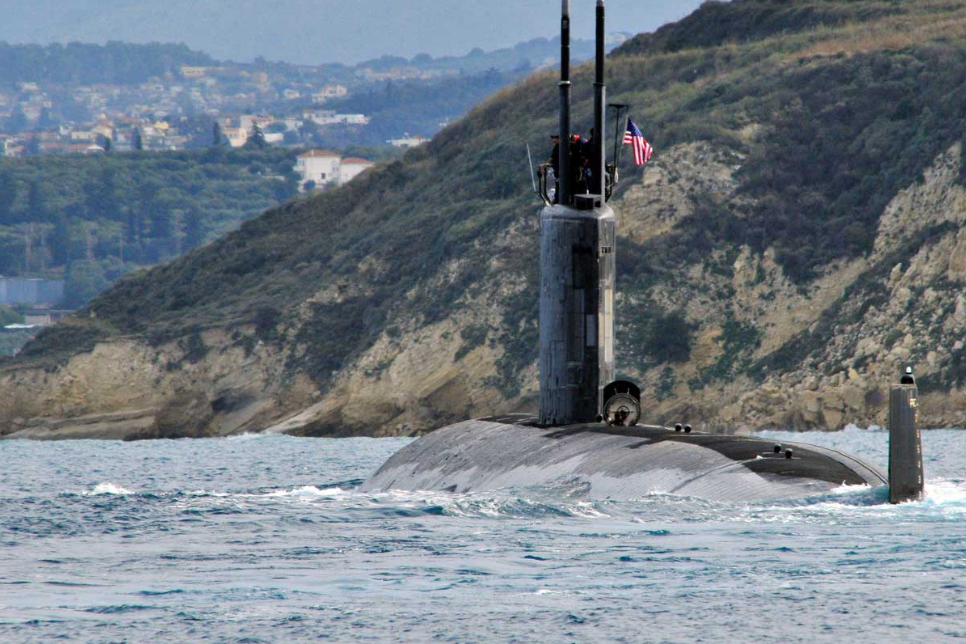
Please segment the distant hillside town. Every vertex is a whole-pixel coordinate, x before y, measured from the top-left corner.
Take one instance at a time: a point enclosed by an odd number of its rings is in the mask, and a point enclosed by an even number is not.
[[[328,127],[369,125],[371,119],[363,113],[344,113],[322,107],[327,101],[348,97],[348,88],[341,84],[286,86],[272,83],[268,74],[221,67],[184,67],[176,79],[156,79],[136,86],[96,85],[73,87],[45,86],[35,82],[21,82],[11,89],[0,88],[0,155],[11,157],[40,154],[96,154],[114,150],[177,150],[204,147],[213,143],[213,125],[217,123],[227,146],[244,147],[258,127],[266,144],[296,147],[312,143],[313,136]],[[251,105],[264,107],[265,111],[249,113],[244,109]]]
[[[251,64],[221,62],[181,45],[111,43],[101,46],[76,43],[45,46],[0,44],[0,156],[15,157],[45,154],[99,154],[112,151],[194,149],[221,143],[236,148],[245,146],[255,134],[257,145],[340,148],[356,145],[411,147],[440,130],[489,95],[554,60],[559,47],[554,40],[540,39],[488,53],[477,49],[462,57],[434,58],[425,54],[409,59],[387,56],[353,66],[336,64],[309,66],[257,60]],[[574,46],[575,61],[593,55],[589,42],[577,41]],[[623,43],[624,35],[614,35],[609,46]],[[224,139],[214,141],[215,124]]]

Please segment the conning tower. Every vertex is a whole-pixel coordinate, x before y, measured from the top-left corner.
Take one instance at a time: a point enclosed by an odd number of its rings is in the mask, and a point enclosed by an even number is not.
[[[552,426],[604,420],[604,390],[614,379],[614,321],[616,214],[607,203],[608,184],[605,159],[605,8],[603,0],[597,2],[594,132],[588,166],[575,168],[572,160],[581,156],[573,153],[572,146],[582,144],[571,140],[570,1],[562,0],[561,45],[559,176],[555,203],[546,207],[541,214],[540,369],[540,424]],[[585,192],[577,195],[576,186],[586,186]]]

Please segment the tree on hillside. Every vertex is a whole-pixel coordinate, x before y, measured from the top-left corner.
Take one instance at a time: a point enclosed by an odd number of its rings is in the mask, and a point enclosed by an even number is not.
[[[24,218],[28,223],[25,234],[24,265],[24,271],[29,272],[36,269],[43,269],[47,261],[47,251],[45,247],[45,232],[35,224],[47,221],[48,217],[48,195],[40,181],[32,181],[29,186],[26,212]],[[40,241],[39,250],[34,247],[35,241]]]
[[[151,235],[159,242],[173,238],[175,233],[175,225],[176,221],[174,213],[166,203],[162,202],[156,204],[151,210],[150,222],[151,230]]]
[[[70,259],[70,247],[71,241],[70,228],[67,216],[62,211],[55,217],[53,229],[49,235],[48,242],[54,264],[60,266],[66,265]]]
[[[30,136],[25,145],[25,155],[36,156],[41,154],[40,138],[35,134]]]
[[[192,208],[188,210],[185,218],[184,239],[185,250],[190,250],[199,247],[204,243],[205,233],[202,214],[197,208]]]
[[[16,134],[21,133],[29,127],[29,121],[20,104],[18,104],[9,118],[6,129],[10,132]]]
[[[65,299],[64,304],[69,308],[80,308],[92,299],[109,285],[105,272],[101,265],[95,261],[80,260],[72,262],[66,271],[65,288]]]
[[[159,179],[152,177],[139,182],[136,187],[136,196],[138,205],[145,211],[151,207],[162,189],[163,185]]]
[[[41,110],[37,126],[41,129],[49,129],[58,125],[58,121],[54,118],[50,109],[45,107]]]
[[[0,222],[8,222],[11,216],[12,208],[16,200],[17,194],[17,185],[11,172],[6,169],[0,172]]]
[[[226,140],[219,122],[216,121],[213,126],[212,131],[212,145],[215,147],[222,147],[226,144]]]
[[[168,189],[162,189],[153,200],[150,206],[148,218],[150,227],[151,243],[147,250],[152,261],[156,261],[177,254],[179,237],[179,215],[178,210],[181,205],[180,201],[174,192]]]
[[[140,129],[136,127],[133,134],[132,148],[136,151],[143,151],[144,149],[143,141]]]
[[[143,218],[140,208],[128,208],[125,225],[124,238],[126,244],[130,246],[137,246],[141,243],[143,230]]]
[[[47,220],[48,196],[39,181],[34,181],[29,184],[27,207],[25,218],[27,222],[42,222]]]
[[[268,145],[263,132],[256,122],[252,127],[245,145],[245,149],[264,149]]]
[[[92,219],[100,217],[114,221],[121,221],[120,198],[117,173],[113,165],[105,165],[97,178],[87,183],[84,187],[85,198],[84,202],[87,219]]]

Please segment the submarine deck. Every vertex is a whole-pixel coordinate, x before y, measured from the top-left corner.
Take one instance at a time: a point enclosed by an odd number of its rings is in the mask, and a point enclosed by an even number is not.
[[[363,491],[420,490],[466,493],[512,488],[565,486],[570,492],[591,499],[629,499],[659,492],[715,500],[752,501],[802,497],[827,492],[843,485],[886,485],[887,479],[877,467],[837,450],[799,443],[782,443],[780,453],[775,453],[775,442],[764,438],[695,432],[685,433],[658,426],[611,427],[601,424],[582,424],[559,427],[539,427],[533,417],[513,414],[468,421],[437,430],[412,443],[390,458],[362,487]],[[791,459],[786,457],[785,449],[792,449]]]

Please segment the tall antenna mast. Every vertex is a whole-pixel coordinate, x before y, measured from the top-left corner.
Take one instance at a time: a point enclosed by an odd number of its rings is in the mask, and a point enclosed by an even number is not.
[[[561,78],[559,86],[560,90],[559,159],[560,178],[558,177],[560,194],[557,202],[564,205],[570,205],[572,193],[571,183],[572,177],[570,165],[571,109],[570,52],[570,0],[562,0],[561,41]]]
[[[594,110],[594,141],[591,164],[593,184],[590,192],[605,196],[606,186],[605,176],[606,172],[605,119],[606,97],[605,70],[605,5],[604,0],[598,0],[596,10],[596,68]]]

